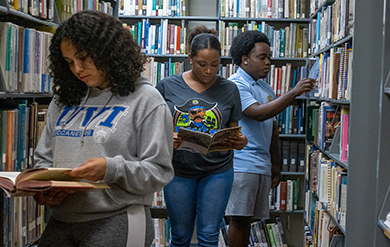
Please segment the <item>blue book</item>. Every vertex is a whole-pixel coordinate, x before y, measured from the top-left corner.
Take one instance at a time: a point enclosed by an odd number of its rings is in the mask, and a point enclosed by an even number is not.
[[[141,43],[142,41],[142,30],[143,32],[142,27],[142,22],[138,22],[137,36],[137,40],[138,44],[141,48],[142,49]]]
[[[163,25],[159,26],[158,31],[158,50],[157,54],[162,54],[161,46],[162,40],[162,26]]]
[[[297,78],[297,70],[294,70],[293,75],[293,81],[292,88],[294,88],[296,84]]]
[[[30,30],[27,28],[25,28],[24,31],[24,52],[23,71],[23,83],[30,83],[25,79],[29,78],[30,70],[30,66],[29,62],[30,58],[29,43],[30,39]],[[23,88],[26,88],[27,84],[26,86],[25,84]]]
[[[283,128],[283,122],[285,110],[283,111],[279,114],[278,120],[279,132],[280,134],[284,134],[283,131],[284,131]]]
[[[164,62],[164,71],[165,69],[164,73],[164,77],[167,77],[171,75],[169,73],[170,69],[170,63],[168,62]]]
[[[321,12],[319,11],[317,15],[317,30],[315,46],[317,48],[316,51],[318,52],[320,48],[320,38],[321,22]]]
[[[159,33],[160,25],[158,24],[156,24],[155,29],[155,35],[154,46],[153,44],[154,48],[154,54],[158,54],[158,47],[159,37]]]

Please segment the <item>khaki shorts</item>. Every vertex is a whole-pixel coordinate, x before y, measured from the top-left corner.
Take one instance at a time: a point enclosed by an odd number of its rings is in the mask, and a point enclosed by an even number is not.
[[[256,174],[252,173],[236,172],[234,174],[234,180],[232,189],[227,208],[225,212],[225,216],[247,216],[262,219],[269,219],[269,195],[271,187],[271,177],[266,175]]]

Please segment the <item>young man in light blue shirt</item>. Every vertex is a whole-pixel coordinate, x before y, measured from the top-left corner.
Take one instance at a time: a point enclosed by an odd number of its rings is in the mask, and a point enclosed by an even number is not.
[[[242,128],[242,133],[248,138],[249,142],[245,148],[234,153],[234,179],[232,191],[226,211],[226,216],[230,216],[228,239],[229,247],[245,247],[249,245],[250,225],[252,218],[269,219],[269,196],[270,189],[276,187],[280,180],[279,147],[279,138],[278,127],[275,116],[281,112],[292,103],[295,98],[313,89],[316,81],[312,79],[301,79],[294,88],[281,96],[277,99],[271,87],[260,79],[266,77],[271,68],[271,61],[270,44],[266,35],[258,31],[247,31],[233,39],[230,52],[235,64],[240,68],[228,79],[236,83],[240,92],[243,115],[239,123]]]

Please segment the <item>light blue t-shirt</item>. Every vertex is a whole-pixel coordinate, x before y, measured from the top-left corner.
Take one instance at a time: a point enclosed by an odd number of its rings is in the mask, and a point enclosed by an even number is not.
[[[248,145],[242,150],[234,150],[234,172],[244,172],[262,174],[271,176],[271,158],[269,150],[271,142],[274,117],[262,122],[254,120],[243,115],[238,125],[242,126],[241,132],[248,138]],[[242,110],[243,111],[248,107],[257,102],[263,104],[276,98],[275,93],[269,85],[260,79],[256,81],[242,69],[238,68],[237,72],[228,79],[235,82],[239,90],[241,98]]]

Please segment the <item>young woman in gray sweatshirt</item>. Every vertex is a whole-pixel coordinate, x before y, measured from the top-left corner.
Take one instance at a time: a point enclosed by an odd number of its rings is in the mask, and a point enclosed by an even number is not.
[[[139,47],[128,31],[122,27],[122,23],[111,16],[95,11],[81,11],[59,25],[50,45],[50,71],[54,80],[53,91],[55,96],[48,109],[47,123],[35,152],[35,167],[56,167],[73,168],[69,175],[93,181],[103,181],[111,187],[106,189],[73,192],[56,190],[38,194],[34,197],[39,204],[49,205],[52,212],[51,217],[42,236],[39,246],[150,246],[153,236],[153,229],[149,208],[155,191],[159,190],[173,179],[172,157],[173,145],[171,113],[164,100],[156,89],[144,78],[140,77],[146,59]]]

